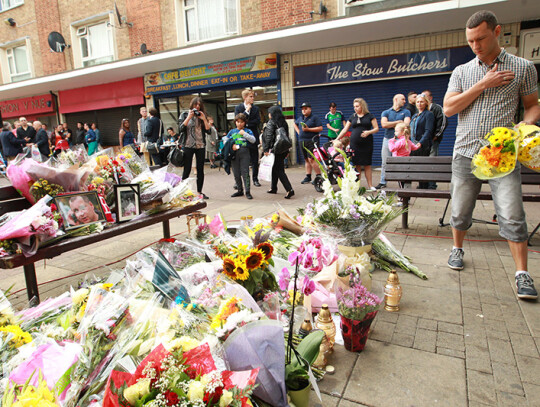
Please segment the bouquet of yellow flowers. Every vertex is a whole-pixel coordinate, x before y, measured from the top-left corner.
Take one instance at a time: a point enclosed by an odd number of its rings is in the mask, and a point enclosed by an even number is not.
[[[520,148],[518,156],[519,162],[530,169],[540,172],[540,127],[533,125],[521,125],[518,129],[520,136]]]
[[[498,127],[491,130],[482,141],[485,144],[473,158],[472,163],[472,172],[478,179],[490,179],[502,177],[509,174],[515,169],[519,139],[518,133],[511,129],[502,127]]]

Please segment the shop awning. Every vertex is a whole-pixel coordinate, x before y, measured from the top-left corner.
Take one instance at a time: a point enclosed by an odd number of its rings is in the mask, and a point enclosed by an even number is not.
[[[59,112],[63,114],[83,111],[96,110],[119,107],[137,105],[142,105],[144,102],[144,93],[143,78],[139,77],[122,81],[73,89],[63,91],[59,91]]]

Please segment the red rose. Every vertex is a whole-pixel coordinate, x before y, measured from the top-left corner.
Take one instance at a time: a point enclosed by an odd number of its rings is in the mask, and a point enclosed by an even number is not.
[[[168,406],[173,406],[177,404],[178,404],[179,400],[178,395],[175,393],[171,391],[166,391],[165,394],[166,402]]]
[[[53,202],[53,205],[52,203],[50,207],[51,211],[55,212],[53,211],[57,211],[57,207]]]
[[[213,393],[206,393],[203,398],[203,401],[208,404],[209,402],[212,406],[214,404],[218,404],[221,397],[223,393],[223,388],[221,387],[217,387]]]
[[[124,173],[125,171],[125,170],[122,166],[121,168],[121,172]]]

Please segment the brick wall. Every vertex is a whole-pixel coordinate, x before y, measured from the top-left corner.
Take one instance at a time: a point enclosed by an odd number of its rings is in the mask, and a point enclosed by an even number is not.
[[[275,1],[267,0],[259,0],[261,13],[262,29],[266,30],[310,22],[312,21],[311,16],[309,12],[313,10],[312,5],[312,0],[279,0]]]
[[[36,53],[41,58],[40,65],[42,65],[43,75],[47,75],[55,73],[66,71],[65,53],[51,52],[48,42],[48,36],[50,32],[55,31],[62,33],[69,44],[69,34],[67,38],[62,32],[58,4],[58,0],[50,0],[48,1],[36,1],[35,5],[36,25],[39,44],[39,48]]]
[[[140,47],[142,43],[146,44],[148,49],[155,52],[164,50],[163,44],[161,6],[159,0],[126,0],[127,17],[129,22],[133,23],[133,27],[129,29],[130,41],[130,56],[134,56],[135,54],[140,52]],[[164,24],[163,29],[175,30],[174,23],[174,15],[171,13],[171,19]],[[171,3],[169,0],[162,3]]]

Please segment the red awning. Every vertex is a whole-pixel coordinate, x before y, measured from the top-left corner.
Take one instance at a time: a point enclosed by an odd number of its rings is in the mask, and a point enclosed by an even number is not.
[[[122,81],[80,88],[63,91],[59,91],[59,112],[63,114],[77,112],[103,109],[144,104],[144,92],[143,77]]]

